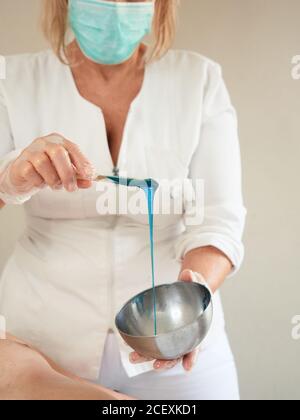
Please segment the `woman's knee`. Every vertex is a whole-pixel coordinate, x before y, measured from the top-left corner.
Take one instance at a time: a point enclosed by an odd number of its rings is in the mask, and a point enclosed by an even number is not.
[[[26,398],[26,394],[30,392],[31,387],[48,374],[51,374],[51,368],[43,357],[38,353],[24,345],[7,340],[0,340],[0,399],[19,398]]]

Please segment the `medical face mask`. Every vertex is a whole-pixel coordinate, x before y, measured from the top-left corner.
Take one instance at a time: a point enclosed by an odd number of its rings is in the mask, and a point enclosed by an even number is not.
[[[119,2],[103,0],[69,0],[69,22],[77,40],[78,44],[84,55],[93,61],[100,64],[111,65],[120,64],[130,58],[144,37],[151,32],[152,24],[154,13],[154,0],[150,2]]]

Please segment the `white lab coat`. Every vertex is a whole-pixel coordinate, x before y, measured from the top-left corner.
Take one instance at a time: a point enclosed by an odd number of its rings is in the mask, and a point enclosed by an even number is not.
[[[3,272],[0,285],[0,313],[6,317],[8,331],[38,348],[66,369],[91,380],[98,378],[107,330],[114,329],[114,318],[117,312],[130,297],[151,286],[151,278],[148,223],[147,215],[123,214],[99,214],[97,203],[101,194],[94,185],[92,189],[71,194],[44,189],[25,204],[27,228]],[[243,259],[243,246],[241,240],[245,217],[241,188],[240,158],[236,116],[223,81],[220,66],[197,54],[183,51],[170,51],[165,57],[147,66],[143,88],[131,106],[126,125],[118,165],[120,172],[134,178],[175,179],[203,179],[205,183],[204,222],[185,226],[185,218],[189,211],[190,201],[185,201],[181,214],[157,215],[155,219],[155,248],[157,284],[175,282],[179,275],[181,258],[190,250],[202,246],[212,245],[222,250],[231,260],[237,271]],[[59,61],[50,50],[38,54],[7,57],[7,79],[0,82],[0,157],[3,162],[11,151],[23,149],[36,138],[56,132],[78,144],[100,173],[112,175],[113,164],[108,145],[104,119],[101,110],[81,97],[75,85],[70,69]],[[130,377],[151,369],[150,364],[134,366],[128,362],[129,349],[120,341],[120,347],[124,368]],[[218,292],[215,297],[215,316],[212,330],[204,346],[225,327],[220,299]],[[116,186],[111,186],[110,194],[116,193]],[[171,199],[177,195],[171,190]]]

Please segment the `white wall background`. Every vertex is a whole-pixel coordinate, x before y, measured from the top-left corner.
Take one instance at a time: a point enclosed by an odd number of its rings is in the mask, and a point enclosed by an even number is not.
[[[223,64],[225,76],[240,118],[240,131],[244,170],[245,197],[249,213],[245,240],[247,253],[244,267],[238,275],[224,286],[223,293],[229,332],[239,368],[242,394],[243,399],[300,399],[300,341],[293,341],[291,335],[291,318],[300,312],[300,220],[299,173],[300,151],[299,134],[300,82],[291,78],[291,58],[300,54],[300,0],[182,0],[179,31],[176,43],[177,47],[199,51]],[[38,14],[41,0],[0,0],[0,54],[11,54],[38,50],[44,47],[45,43],[38,31]],[[24,225],[22,209],[7,208],[0,212],[0,271]]]

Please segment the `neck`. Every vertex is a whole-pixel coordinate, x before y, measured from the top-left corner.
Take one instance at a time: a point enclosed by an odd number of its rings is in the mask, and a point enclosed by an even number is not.
[[[113,79],[117,76],[120,77],[139,69],[143,68],[145,64],[144,59],[147,47],[142,43],[132,56],[127,61],[120,64],[114,65],[108,65],[100,64],[96,63],[89,59],[83,54],[75,39],[68,47],[67,50],[68,59],[72,62],[81,67],[86,71],[92,74],[99,76],[108,81]]]

